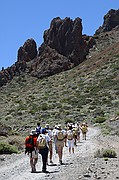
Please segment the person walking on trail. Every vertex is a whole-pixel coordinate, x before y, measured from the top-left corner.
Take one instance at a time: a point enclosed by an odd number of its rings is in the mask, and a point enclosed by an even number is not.
[[[80,137],[81,131],[79,123],[77,122],[75,125],[75,126],[77,129],[77,141],[79,144],[80,140]]]
[[[57,147],[56,143],[57,145],[56,141],[57,143],[57,137],[55,136],[57,129],[57,125],[55,125],[55,127],[53,129],[53,137],[54,145],[56,153],[58,153]]]
[[[80,128],[81,128],[83,138],[85,141],[87,137],[86,136],[88,131],[88,127],[87,123],[82,123]]]
[[[36,172],[36,165],[38,161],[38,154],[37,149],[36,145],[37,147],[36,143],[37,139],[37,134],[35,130],[32,130],[29,136],[26,137],[25,142],[25,154],[29,154],[28,155],[30,159],[31,172],[34,173],[32,172]]]
[[[71,154],[71,150],[73,154],[74,152],[74,135],[71,124],[69,127],[68,125],[67,136],[67,141],[69,150],[69,154]]]
[[[52,161],[53,155],[53,133],[48,123],[47,125],[46,123],[45,128],[46,130],[51,139],[49,142],[49,153],[50,163],[53,164],[53,159]],[[47,160],[47,162],[48,162],[48,161]]]
[[[64,136],[65,134],[64,139],[64,144],[66,148],[67,146],[67,126],[65,126],[64,129]]]
[[[41,153],[42,159],[42,172],[46,173],[49,171],[46,170],[48,155],[49,147],[49,143],[51,140],[51,139],[48,135],[46,129],[44,129],[46,128],[42,129],[41,135],[40,133],[37,140],[37,146],[39,153],[40,155]]]
[[[64,143],[65,132],[64,134],[64,130],[63,132],[61,125],[59,124],[57,127],[57,131],[55,133],[55,138],[57,139],[56,143],[57,149],[59,160],[60,165],[64,164],[62,162],[63,151]]]
[[[72,131],[73,129],[74,139],[74,145],[77,146],[77,139],[78,131],[78,127],[74,125],[73,124],[73,128]]]

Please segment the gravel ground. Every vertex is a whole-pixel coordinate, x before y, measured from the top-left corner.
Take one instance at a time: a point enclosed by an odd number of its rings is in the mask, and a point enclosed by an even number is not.
[[[35,173],[31,173],[30,170],[29,160],[27,156],[23,153],[18,155],[14,154],[10,155],[5,155],[0,156],[0,180],[38,180],[42,179],[47,180],[81,180],[90,180],[101,179],[114,180],[119,179],[119,157],[115,158],[111,158],[106,161],[102,158],[94,158],[94,153],[95,153],[97,149],[106,147],[115,148],[118,154],[119,148],[119,138],[117,137],[104,137],[100,135],[100,131],[98,128],[94,127],[89,127],[89,130],[87,136],[87,141],[83,140],[81,135],[81,140],[77,145],[77,147],[75,147],[75,153],[73,154],[69,154],[68,151],[68,147],[64,147],[63,156],[63,165],[59,165],[58,162],[58,158],[57,154],[54,153],[53,157],[54,165],[50,166],[52,165],[47,166],[47,171],[48,169],[49,173],[43,173],[41,172],[42,166],[41,161],[41,157],[39,154],[39,158],[37,166],[37,172]]]

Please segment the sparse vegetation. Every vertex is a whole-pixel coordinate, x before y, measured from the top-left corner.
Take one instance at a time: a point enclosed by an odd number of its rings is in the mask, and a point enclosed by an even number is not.
[[[20,136],[14,136],[16,135],[8,137],[8,143],[13,146],[17,148],[18,151],[23,151],[24,149],[24,144],[25,138]]]
[[[98,149],[95,153],[94,157],[97,158],[95,157],[104,158],[116,158],[117,156],[117,155],[115,151],[116,150],[110,149],[105,149],[101,148],[103,149]]]
[[[91,58],[90,58],[83,62],[78,66],[70,70],[48,77],[42,79],[38,79],[29,75],[30,74],[24,73],[19,76],[15,76],[12,81],[11,81],[0,89],[0,104],[1,114],[0,121],[6,125],[11,127],[10,135],[15,134],[19,131],[21,135],[26,135],[30,129],[36,125],[37,121],[41,121],[42,126],[46,122],[52,124],[52,126],[59,122],[63,125],[67,122],[84,121],[84,120],[88,122],[89,120],[93,123],[97,123],[101,127],[103,124],[102,132],[105,134],[111,134],[112,129],[110,128],[110,124],[106,125],[109,121],[110,117],[117,115],[119,115],[118,108],[119,110],[119,83],[118,79],[119,75],[118,73],[119,61],[118,46],[111,45],[111,51],[106,50],[106,46],[103,53],[104,47],[97,43],[98,52],[94,49],[90,50]],[[117,129],[113,129],[113,134],[119,135],[119,133]]]
[[[96,123],[100,123],[98,124],[105,122],[106,120],[106,118],[104,117],[99,116],[93,121]]]
[[[7,154],[18,153],[18,149],[13,145],[11,145],[5,142],[0,142],[0,154]]]
[[[104,135],[109,135],[110,134],[111,136],[111,128],[107,126],[103,126],[102,129],[103,136]]]

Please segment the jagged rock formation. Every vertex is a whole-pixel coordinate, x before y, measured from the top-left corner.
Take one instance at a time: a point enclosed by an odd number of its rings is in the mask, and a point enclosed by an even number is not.
[[[55,49],[58,53],[63,55],[70,59],[74,64],[75,65],[76,65],[83,61],[88,51],[87,44],[82,37],[82,25],[81,21],[83,21],[79,18],[77,18],[73,21],[69,18],[64,18],[66,19],[62,20],[58,17],[59,18],[54,18],[51,23],[50,28],[44,32],[44,43],[51,47],[53,49]]]
[[[25,72],[27,69],[27,72],[31,73],[31,75],[40,78],[51,75],[70,69],[85,60],[90,48],[92,47],[95,42],[94,41],[93,37],[88,36],[84,35],[82,37],[82,21],[80,18],[76,18],[74,21],[69,18],[66,18],[63,20],[58,17],[52,20],[51,24],[49,29],[44,32],[44,41],[42,45],[37,49],[36,43],[33,39],[29,39],[25,42],[23,46],[18,49],[18,51],[17,62],[12,66],[0,72],[0,86],[4,85],[6,83],[14,77],[12,76],[18,75],[22,72]]]
[[[25,72],[25,71],[27,67],[26,61],[16,61],[18,62],[14,62],[16,63],[12,65],[12,66],[5,69],[3,68],[1,72],[0,70],[0,87],[4,85],[8,82],[13,79],[14,76],[19,75],[22,73],[20,72]]]
[[[39,77],[37,78],[42,78],[46,76],[50,76],[57,73],[64,71],[65,71],[72,68],[73,66],[73,65],[69,59],[65,56],[62,55],[58,53],[57,52],[56,50],[51,48],[47,45],[42,44],[42,46],[40,48],[40,55],[35,59],[35,63],[34,60],[32,66],[31,63],[29,69],[31,69],[31,75],[34,76]]]
[[[29,39],[24,43],[23,47],[20,47],[18,51],[17,61],[23,61],[27,62],[33,59],[37,56],[37,47],[36,43],[33,39]]]
[[[99,33],[110,31],[117,26],[119,26],[119,9],[117,10],[111,9],[104,17],[104,22],[102,26],[100,26],[98,30],[97,29],[95,34],[101,34]]]
[[[39,47],[38,52],[38,56],[34,60],[31,67],[29,67],[31,74],[38,77],[39,78],[46,76],[52,75],[72,68],[80,63],[84,60],[85,60],[86,56],[88,53],[90,48],[93,46],[94,42],[93,38],[89,36],[82,36],[82,28],[81,19],[77,18],[73,21],[69,18],[64,18],[66,19],[62,20],[58,17],[52,20],[51,24],[49,29],[44,32],[44,43]]]
[[[111,9],[104,17],[104,22],[102,26],[98,29],[93,37],[85,35],[82,35],[82,21],[80,18],[76,18],[74,21],[67,17],[63,20],[58,17],[53,19],[50,25],[50,28],[44,32],[44,41],[42,45],[37,49],[36,43],[33,39],[29,39],[25,42],[23,46],[18,49],[18,51],[17,62],[10,67],[6,69],[2,69],[2,71],[0,71],[0,86],[2,86],[11,80],[14,76],[19,75],[23,72],[28,73],[29,73],[33,76],[40,78],[44,78],[43,77],[52,75],[72,68],[78,65],[85,60],[88,54],[90,49],[94,46],[94,44],[103,40],[102,35],[101,36],[99,35],[103,32],[107,32],[111,31],[116,28],[116,34],[118,34],[119,30],[119,10],[113,10]],[[107,37],[105,38],[111,39],[111,34],[107,34],[103,36]],[[112,42],[114,41],[109,41]]]

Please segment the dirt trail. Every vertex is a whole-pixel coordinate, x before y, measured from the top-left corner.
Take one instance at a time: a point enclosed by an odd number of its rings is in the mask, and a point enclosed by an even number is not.
[[[58,158],[57,154],[54,153],[54,155],[53,160],[56,165],[52,166],[48,166],[47,170],[51,173],[47,174],[45,174],[41,172],[41,158],[39,154],[39,160],[37,166],[37,173],[30,173],[30,171],[29,160],[27,156],[23,154],[17,155],[11,155],[11,158],[8,158],[8,160],[5,160],[4,164],[0,169],[0,180],[6,180],[4,179],[11,180],[22,180],[26,179],[30,180],[35,179],[35,180],[40,179],[43,177],[51,176],[49,175],[52,173],[59,173],[62,167],[58,165]],[[64,147],[64,153],[63,160],[65,166],[67,162],[70,158],[70,161],[73,161],[73,158],[77,155],[84,157],[89,154],[94,152],[95,148],[95,144],[93,138],[93,137],[97,135],[98,131],[97,129],[93,128],[89,128],[89,130],[86,141],[82,140],[82,136],[81,139],[81,141],[75,149],[75,154],[68,155],[68,148],[66,147]]]
[[[82,135],[81,137],[81,141],[75,148],[75,153],[73,154],[69,154],[68,152],[68,148],[64,147],[63,163],[65,164],[61,165],[58,165],[58,157],[56,153],[54,152],[53,158],[54,164],[55,162],[54,166],[47,166],[47,170],[50,172],[46,174],[41,172],[42,167],[41,162],[41,157],[39,154],[39,158],[37,166],[37,172],[35,173],[31,173],[30,170],[29,160],[27,156],[24,154],[16,155],[12,155],[9,157],[4,158],[6,159],[6,160],[2,162],[1,160],[0,171],[0,180],[32,180],[49,179],[60,180],[58,179],[65,180],[81,179],[83,180],[89,178],[93,179],[91,174],[87,174],[87,170],[94,162],[93,158],[94,156],[94,152],[99,148],[99,144],[97,142],[96,138],[99,134],[99,129],[93,127],[89,127],[89,130],[87,136],[87,140],[82,140]]]

